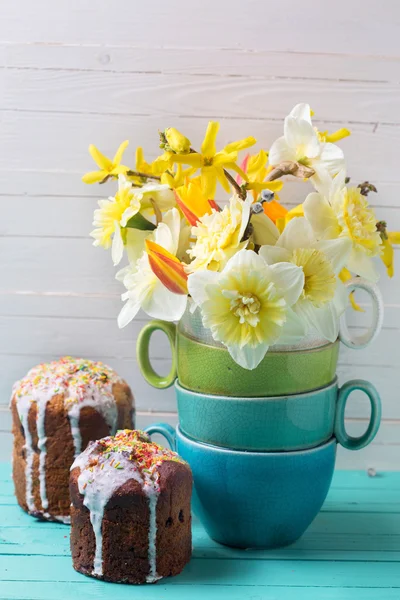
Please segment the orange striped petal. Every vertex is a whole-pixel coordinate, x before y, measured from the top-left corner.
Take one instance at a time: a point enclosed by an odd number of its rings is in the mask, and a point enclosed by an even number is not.
[[[212,210],[210,203],[211,201],[207,200],[203,195],[200,186],[191,183],[187,186],[182,186],[174,191],[177,204],[180,209],[191,226],[195,226],[201,217],[206,214],[211,214]]]
[[[150,240],[146,240],[145,243],[150,265],[153,272],[168,290],[176,294],[185,295],[188,293],[187,284],[187,275],[184,269],[184,265],[173,255],[166,250],[161,246]]]

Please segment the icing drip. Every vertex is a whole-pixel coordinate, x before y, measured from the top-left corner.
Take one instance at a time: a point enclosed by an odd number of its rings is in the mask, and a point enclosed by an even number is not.
[[[62,394],[64,399],[64,405],[68,412],[74,446],[75,457],[80,453],[82,444],[79,422],[80,412],[84,406],[90,406],[96,409],[104,418],[110,429],[111,435],[115,433],[117,425],[118,411],[112,391],[113,385],[123,381],[115,372],[104,364],[83,359],[75,359],[71,357],[64,357],[57,361],[41,364],[31,369],[25,377],[14,385],[13,391],[19,416],[24,428],[25,435],[26,465],[26,500],[29,512],[35,512],[36,508],[32,492],[32,473],[34,454],[32,443],[32,438],[27,425],[29,412],[32,402],[37,404],[37,427],[39,458],[39,481],[42,510],[46,511],[48,504],[46,489],[46,472],[45,468],[47,452],[46,445],[47,440],[45,428],[45,420],[47,403],[57,394]],[[52,517],[44,511],[43,516],[47,518]]]
[[[117,433],[115,437],[108,437],[91,443],[88,447],[73,463],[71,470],[79,466],[81,470],[78,480],[79,491],[84,497],[84,505],[90,510],[90,519],[94,532],[96,543],[95,555],[93,567],[93,574],[101,577],[103,573],[102,562],[102,526],[105,507],[116,490],[129,480],[134,479],[140,483],[149,503],[148,559],[149,563],[149,573],[146,578],[147,583],[153,583],[162,577],[157,574],[156,567],[157,551],[156,547],[157,527],[156,518],[158,497],[160,492],[158,468],[165,460],[183,462],[175,453],[151,442],[144,432],[125,430]]]
[[[47,451],[46,446],[47,438],[45,434],[45,419],[47,403],[50,398],[45,396],[42,401],[38,402],[37,423],[38,446],[39,452],[39,474],[40,494],[41,502],[43,510],[47,510],[48,506],[48,502],[46,490],[46,476],[45,467]]]
[[[157,504],[159,492],[156,488],[145,484],[144,489],[149,501],[149,541],[148,558],[150,567],[150,571],[146,579],[147,583],[153,583],[161,578],[156,571],[156,538],[157,534],[156,515]],[[158,482],[158,475],[157,480]]]
[[[19,417],[24,429],[25,439],[25,447],[24,445],[26,460],[26,469],[25,473],[26,485],[26,501],[29,511],[35,511],[35,504],[32,489],[32,475],[34,452],[32,442],[32,437],[29,429],[28,418],[31,405],[30,399],[26,397],[21,400],[18,409]]]

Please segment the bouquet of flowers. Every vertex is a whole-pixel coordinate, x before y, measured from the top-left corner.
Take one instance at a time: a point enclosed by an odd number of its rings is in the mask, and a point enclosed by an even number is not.
[[[376,258],[384,261],[389,277],[393,275],[393,243],[400,243],[400,233],[389,233],[385,222],[377,220],[367,198],[376,188],[368,182],[348,187],[343,151],[334,143],[351,134],[344,127],[333,133],[319,131],[312,123],[312,112],[308,104],[298,104],[284,120],[284,133],[269,149],[246,155],[239,165],[239,153],[255,145],[257,139],[250,137],[230,143],[220,150],[215,146],[220,123],[210,122],[199,150],[193,148],[190,140],[172,126],[159,133],[162,152],[152,163],[146,162],[141,147],[137,148],[135,169],[121,163],[129,142],[122,143],[113,159],[106,158],[93,144],[88,150],[100,169],[84,175],[83,181],[90,184],[116,178],[118,186],[115,196],[100,201],[94,213],[94,245],[110,249],[114,265],[119,265],[125,253],[130,263],[115,275],[127,289],[122,298],[125,303],[118,317],[118,325],[123,328],[142,310],[152,317],[176,322],[181,318],[191,297],[191,309],[200,309],[204,327],[209,329],[214,340],[223,344],[237,363],[247,369],[255,369],[272,344],[293,344],[313,330],[331,343],[337,339],[340,317],[350,301],[355,309],[360,309],[342,283],[356,275],[377,282]],[[311,183],[314,191],[308,190],[302,203],[288,211],[280,202],[278,195],[288,175]],[[232,197],[222,207],[215,199],[218,185]]]

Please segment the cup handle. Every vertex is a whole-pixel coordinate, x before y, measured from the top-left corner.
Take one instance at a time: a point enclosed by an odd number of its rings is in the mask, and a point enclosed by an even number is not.
[[[156,388],[162,389],[170,387],[174,382],[176,378],[176,353],[175,349],[176,327],[174,323],[167,322],[160,320],[153,320],[145,325],[138,336],[136,348],[138,362],[140,370],[143,376],[149,384]],[[152,367],[149,354],[149,350],[150,340],[153,332],[158,330],[163,331],[167,336],[170,344],[172,356],[172,363],[170,372],[165,376],[160,376]]]
[[[374,386],[369,382],[362,380],[353,380],[344,384],[339,390],[336,410],[335,425],[334,431],[337,441],[344,447],[350,450],[358,450],[363,448],[369,444],[374,438],[379,428],[381,417],[381,402],[379,394]],[[353,437],[347,434],[345,424],[345,410],[348,398],[351,392],[356,390],[361,390],[368,396],[371,407],[371,415],[369,424],[365,433],[359,437]]]
[[[347,324],[345,312],[341,317],[340,322],[340,339],[343,344],[350,348],[356,349],[360,349],[364,348],[374,340],[380,332],[382,327],[384,310],[383,298],[379,289],[376,285],[360,277],[355,277],[343,283],[350,293],[358,289],[364,290],[370,297],[372,301],[372,322],[367,332],[363,335],[355,337],[350,335]]]
[[[151,435],[156,433],[161,435],[167,440],[169,447],[170,445],[171,450],[176,451],[176,433],[174,428],[170,424],[166,423],[157,423],[152,425],[151,425],[144,429],[145,433],[151,436]]]

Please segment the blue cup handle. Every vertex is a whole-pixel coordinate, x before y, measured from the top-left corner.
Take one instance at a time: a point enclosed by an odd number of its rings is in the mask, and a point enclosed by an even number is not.
[[[171,450],[176,451],[176,433],[174,428],[170,424],[166,423],[156,423],[151,425],[143,430],[149,435],[156,434],[156,433],[162,435],[166,439],[169,446],[170,446]]]
[[[368,445],[374,438],[379,429],[381,418],[381,402],[379,394],[374,386],[369,382],[362,380],[352,380],[344,384],[340,389],[337,402],[334,434],[338,442],[347,449],[352,450],[358,450]],[[345,421],[345,410],[347,402],[351,392],[357,390],[363,391],[367,396],[370,402],[371,410],[370,422],[366,431],[362,436],[358,437],[351,436],[346,432]]]

